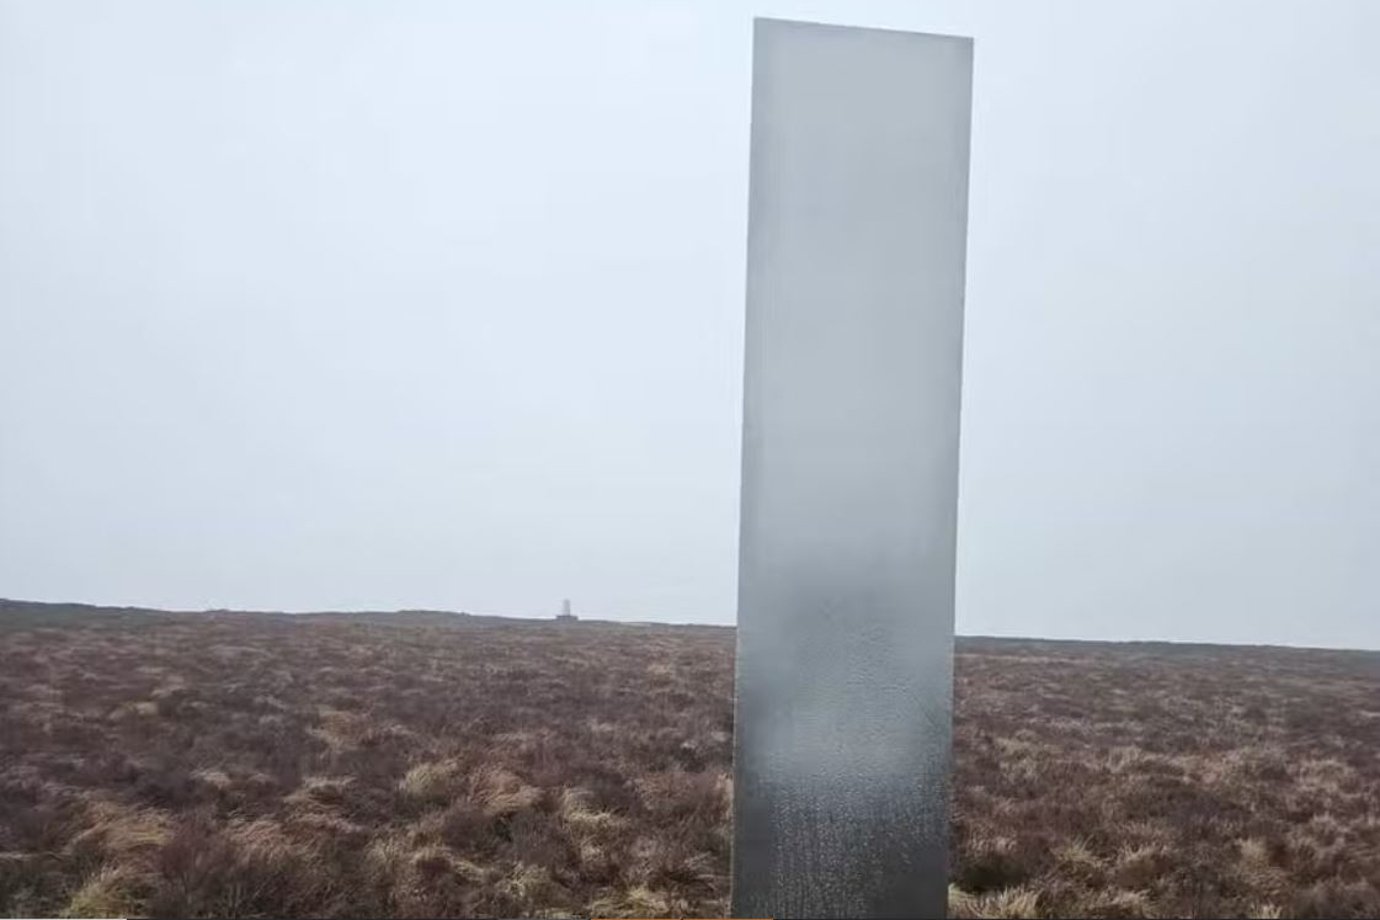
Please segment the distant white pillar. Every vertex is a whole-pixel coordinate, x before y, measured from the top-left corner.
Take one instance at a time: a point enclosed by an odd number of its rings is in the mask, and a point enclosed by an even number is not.
[[[571,603],[569,599],[564,599],[562,606],[562,615],[566,617],[571,617]]]
[[[946,906],[957,479],[973,43],[964,38],[757,20],[754,45],[739,589],[732,911],[739,917],[944,917]]]

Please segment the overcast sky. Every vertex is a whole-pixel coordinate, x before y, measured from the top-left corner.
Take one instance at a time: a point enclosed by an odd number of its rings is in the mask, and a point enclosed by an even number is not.
[[[587,616],[731,623],[734,613],[752,15],[973,35],[976,40],[957,625],[965,633],[1380,647],[1380,62],[1380,3],[1356,2],[691,2],[68,2],[0,0],[0,597],[188,608],[329,609],[421,607],[550,616],[566,596]]]

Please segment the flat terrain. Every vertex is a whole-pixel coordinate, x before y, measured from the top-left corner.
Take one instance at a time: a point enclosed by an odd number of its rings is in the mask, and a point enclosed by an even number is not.
[[[733,632],[723,628],[508,621],[440,614],[320,615],[106,613],[0,602],[0,916],[362,916],[723,916],[730,834]],[[964,639],[957,657],[952,913],[971,917],[1380,916],[1380,654],[1248,648]]]

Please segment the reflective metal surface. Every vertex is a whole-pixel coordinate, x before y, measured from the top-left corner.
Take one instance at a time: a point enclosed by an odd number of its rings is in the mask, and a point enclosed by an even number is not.
[[[972,57],[970,39],[760,20],[755,27],[738,637],[733,914],[748,917],[943,917],[946,903],[956,504]]]

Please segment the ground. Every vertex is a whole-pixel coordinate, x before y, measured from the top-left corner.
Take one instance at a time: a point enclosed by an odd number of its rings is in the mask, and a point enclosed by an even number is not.
[[[30,607],[0,601],[0,916],[724,916],[730,836],[733,632],[725,628],[508,621],[418,612],[394,615],[155,614]],[[1254,648],[959,639],[957,661],[951,913],[971,917],[1380,916],[1380,654]]]

